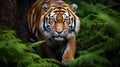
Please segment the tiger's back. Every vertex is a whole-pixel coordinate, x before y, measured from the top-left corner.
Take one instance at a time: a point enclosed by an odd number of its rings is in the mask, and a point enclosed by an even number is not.
[[[71,6],[65,3],[64,1],[60,0],[40,0],[42,1],[38,1],[34,3],[32,7],[28,13],[27,20],[28,31],[30,40],[33,41],[38,41],[44,39],[45,41],[40,47],[41,50],[44,55],[44,56],[49,57],[54,57],[57,53],[58,51],[61,52],[62,56],[61,57],[63,63],[66,63],[73,60],[74,58],[75,51],[76,47],[76,35],[75,35],[79,30],[80,26],[80,22],[78,17],[75,14],[75,10],[77,9],[77,5],[76,4],[72,4]]]

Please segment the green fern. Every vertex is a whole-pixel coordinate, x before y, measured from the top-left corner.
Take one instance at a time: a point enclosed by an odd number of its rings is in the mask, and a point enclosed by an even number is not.
[[[8,67],[12,65],[12,66],[17,67],[37,67],[37,66],[41,67],[45,66],[43,67],[56,67],[57,65],[57,67],[61,64],[59,62],[53,59],[43,59],[38,55],[34,53],[34,49],[32,49],[32,47],[36,47],[41,43],[44,41],[40,41],[32,44],[33,45],[28,45],[28,47],[25,43],[24,45],[21,40],[15,37],[15,32],[11,30],[0,30],[0,62],[2,67]]]
[[[69,66],[72,67],[79,67],[77,66],[84,67],[98,67],[96,66],[106,67],[106,64],[110,64],[110,62],[103,57],[95,53],[91,53],[89,52],[85,54],[82,54],[80,57],[76,58],[76,60],[70,63]]]
[[[31,64],[27,67],[38,67],[36,66],[40,67],[60,67],[61,63],[53,59],[49,59],[48,58],[44,59],[38,60],[38,63],[34,64]],[[36,65],[36,64],[37,64],[38,65]]]
[[[78,55],[76,59],[73,61],[67,64],[68,67],[111,67],[109,66],[119,67],[120,63],[120,48],[119,42],[120,40],[120,27],[119,29],[120,23],[120,14],[119,10],[118,12],[109,8],[107,8],[103,5],[99,3],[94,4],[96,5],[90,4],[88,2],[76,0],[77,1],[71,0],[64,0],[66,1],[70,4],[73,4],[71,3],[75,2],[80,6],[78,9],[76,14],[80,17],[81,23],[81,29],[79,33],[77,35],[77,51]],[[0,28],[0,66],[4,67],[8,67],[12,65],[12,67],[61,67],[61,63],[55,59],[41,58],[40,55],[36,54],[34,49],[32,48],[34,47],[38,47],[40,44],[41,43],[45,41],[39,41],[34,43],[28,44],[29,43],[24,44],[21,40],[15,37],[15,32],[11,30],[1,30]],[[106,2],[108,4],[113,1],[111,0],[109,2],[103,1]]]
[[[119,51],[120,51],[119,47],[120,48],[119,42],[120,40],[120,27],[119,29],[120,23],[120,13],[115,11],[111,9],[102,9],[106,7],[100,4],[92,5],[85,2],[80,2],[82,3],[77,3],[81,5],[82,6],[78,8],[78,12],[81,22],[81,28],[80,32],[77,36],[77,53],[79,53],[79,56],[72,62],[68,64],[71,67],[102,67],[108,67],[114,65],[117,67],[119,66],[120,59],[118,56],[120,56]],[[109,57],[111,56],[112,58]],[[118,58],[119,60],[117,60]]]

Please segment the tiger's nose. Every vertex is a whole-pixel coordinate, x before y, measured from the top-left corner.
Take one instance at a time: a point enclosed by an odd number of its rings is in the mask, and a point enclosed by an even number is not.
[[[56,33],[60,34],[64,31],[58,31],[57,29]]]

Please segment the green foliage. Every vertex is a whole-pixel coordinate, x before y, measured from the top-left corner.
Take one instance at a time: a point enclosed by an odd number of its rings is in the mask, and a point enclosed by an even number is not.
[[[80,31],[77,35],[77,54],[78,52],[77,58],[73,61],[67,64],[68,67],[114,67],[119,67],[120,65],[120,43],[119,45],[120,37],[120,12],[107,8],[103,5],[101,3],[91,4],[88,3],[90,0],[84,1],[76,0],[77,1],[71,0],[65,0],[67,3],[72,4],[73,2],[77,3],[79,7],[76,13],[80,18],[81,23],[81,27]],[[33,47],[40,46],[38,45],[44,41],[40,41],[29,45],[27,44],[22,43],[22,41],[15,37],[15,32],[10,30],[0,30],[0,66],[5,67],[10,67],[8,66],[15,67],[60,67],[60,62],[56,61],[55,59],[41,58],[39,55],[35,54]],[[107,1],[103,0],[106,4],[109,4],[114,1],[113,0]],[[92,1],[97,1],[95,0],[91,0]]]
[[[59,62],[53,59],[42,59],[39,55],[35,54],[33,49],[31,48],[39,45],[38,44],[42,43],[44,41],[41,41],[34,43],[31,45],[25,46],[27,45],[23,44],[21,40],[15,37],[15,32],[11,30],[0,30],[0,67],[11,67],[9,66],[14,67],[59,67],[58,63],[59,64],[60,64]]]
[[[109,64],[110,62],[104,58],[95,53],[91,53],[89,52],[85,54],[83,54],[77,58],[76,59],[76,60],[70,63],[69,66],[72,67],[99,67],[97,66],[102,67],[106,67],[105,63],[106,64]]]
[[[64,0],[70,4],[75,3],[77,3],[78,7],[77,14],[80,18],[81,22],[81,29],[77,36],[77,53],[79,54],[77,58],[72,62],[68,64],[68,66],[73,67],[107,67],[111,66],[118,67],[120,66],[120,57],[119,59],[120,53],[120,47],[119,43],[120,39],[120,27],[120,12],[118,12],[109,8],[106,8],[104,5],[100,4],[102,2],[97,3],[99,1],[93,0],[89,0],[85,1],[81,0],[82,1],[78,0],[75,1],[71,0],[72,1]],[[102,0],[103,1],[102,3],[106,5],[107,5],[113,2],[113,0],[108,1]],[[93,4],[89,4],[94,1],[96,1],[97,2],[95,4],[91,3]]]
[[[77,4],[81,6],[78,9],[77,14],[80,18],[81,22],[81,29],[77,36],[77,53],[79,54],[77,58],[72,62],[68,64],[71,67],[108,67],[110,66],[119,67],[120,63],[120,57],[119,59],[120,53],[120,47],[119,43],[120,39],[120,19],[120,12],[115,11],[109,8],[103,9],[106,7],[99,3],[94,5],[93,4],[89,4],[85,2],[81,1],[80,0]]]

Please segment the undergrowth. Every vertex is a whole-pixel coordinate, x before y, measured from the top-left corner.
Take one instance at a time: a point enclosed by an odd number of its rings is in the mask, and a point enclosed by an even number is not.
[[[19,39],[15,37],[15,32],[11,30],[0,30],[0,67],[59,67],[60,64],[61,63],[56,60],[52,59],[48,59],[44,58],[44,59],[42,58],[38,55],[37,55],[33,49],[33,47],[38,46],[38,44],[42,43],[44,41],[41,41],[34,43],[30,45],[29,45],[22,43],[23,42]]]
[[[105,6],[99,3],[94,5],[90,4],[87,3],[82,1],[78,1],[77,3],[80,7],[78,9],[76,13],[80,17],[81,25],[80,31],[77,35],[77,48],[76,53],[78,54],[75,59],[75,60],[67,64],[68,67],[114,67],[119,67],[120,65],[120,44],[119,45],[120,37],[120,12],[118,12],[109,8],[104,9],[105,7]],[[37,55],[32,47],[37,46],[43,41],[40,41],[29,45],[26,43],[24,43],[19,39],[15,37],[15,32],[11,30],[0,30],[0,67],[39,67],[60,67],[61,63],[55,59],[41,58],[40,55]],[[67,1],[69,4],[73,2],[71,1]]]

